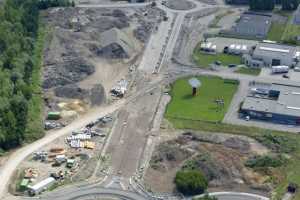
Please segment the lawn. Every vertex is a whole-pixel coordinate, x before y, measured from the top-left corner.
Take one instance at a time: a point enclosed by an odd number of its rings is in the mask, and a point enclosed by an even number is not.
[[[275,22],[272,22],[272,24],[267,36],[268,41],[269,40],[276,41],[281,41],[282,37],[286,27],[286,24],[279,23]]]
[[[295,39],[296,37],[300,35],[300,27],[299,25],[289,24],[286,27],[286,28],[283,34],[282,39],[284,42],[291,43],[291,42],[293,43],[297,43]]]
[[[172,85],[172,89],[171,93],[172,99],[167,108],[166,117],[175,118],[179,118],[195,120],[201,120],[205,121],[214,122],[222,121],[227,110],[229,106],[233,96],[237,90],[238,84],[237,82],[224,81],[224,79],[217,77],[205,76],[201,76],[197,78],[201,81],[202,85],[198,90],[196,97],[192,96],[192,89],[188,82],[189,78],[182,79],[178,80]],[[224,99],[224,107],[219,105],[214,101],[218,99]]]
[[[240,67],[235,71],[233,72],[237,73],[250,75],[257,76],[260,74],[261,70],[261,68],[254,68],[244,67]]]
[[[241,64],[241,57],[239,56],[226,54],[222,53],[216,54],[206,54],[201,52],[197,50],[195,50],[193,57],[198,66],[206,68],[210,66],[209,65],[215,62],[215,61],[219,61],[223,64],[222,65],[226,66],[230,64]]]

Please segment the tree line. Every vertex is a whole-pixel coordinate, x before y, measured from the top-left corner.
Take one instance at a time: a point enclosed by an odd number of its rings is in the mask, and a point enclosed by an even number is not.
[[[6,150],[20,145],[29,138],[37,138],[41,136],[41,132],[35,131],[25,134],[28,125],[27,120],[30,116],[28,116],[30,103],[34,95],[42,95],[34,90],[34,80],[32,78],[33,71],[40,67],[34,61],[35,53],[34,49],[36,44],[39,27],[39,10],[55,6],[69,6],[73,4],[67,0],[6,0],[0,7],[0,149]],[[34,119],[40,121],[42,119]],[[40,105],[32,105],[35,106],[42,106]]]
[[[276,4],[282,5],[281,6],[282,10],[288,10],[286,11],[292,10],[296,10],[299,4],[300,0],[249,0],[250,11],[251,10],[258,11],[262,10],[265,11],[270,10],[270,11],[274,9]]]

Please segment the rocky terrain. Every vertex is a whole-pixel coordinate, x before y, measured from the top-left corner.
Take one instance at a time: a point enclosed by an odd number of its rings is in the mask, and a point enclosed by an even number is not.
[[[43,13],[43,18],[50,27],[44,57],[43,87],[47,98],[47,104],[54,104],[65,100],[79,100],[90,106],[100,105],[106,102],[112,87],[121,79],[131,79],[128,74],[132,66],[138,59],[154,27],[161,21],[162,11],[156,8],[149,7],[145,8],[112,9],[104,8],[57,8],[51,9]],[[52,111],[55,106],[50,108]]]
[[[188,132],[179,136],[175,139],[168,140],[159,144],[154,153],[150,162],[150,166],[145,175],[145,183],[151,190],[159,192],[172,192],[175,190],[175,186],[173,182],[176,172],[180,169],[199,169],[204,173],[209,183],[209,191],[216,191],[229,190],[233,189],[243,191],[254,191],[260,193],[268,192],[270,188],[263,182],[268,178],[244,166],[244,162],[250,157],[254,155],[262,155],[268,153],[269,150],[254,140],[244,136],[236,136],[225,134],[201,134]]]

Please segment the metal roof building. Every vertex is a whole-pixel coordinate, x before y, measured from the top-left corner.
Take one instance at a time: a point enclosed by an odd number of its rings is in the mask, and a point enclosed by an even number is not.
[[[265,38],[271,26],[271,19],[272,15],[271,14],[267,14],[251,12],[245,12],[245,13],[241,15],[240,19],[237,23],[233,28],[233,30],[236,34],[247,37],[262,38],[260,39]]]
[[[248,115],[252,118],[254,118],[286,124],[300,125],[300,86],[288,85],[280,84],[276,84],[272,84],[266,85],[261,89],[269,91],[267,95],[257,94],[249,94],[245,99],[241,108],[242,113]]]
[[[244,56],[244,61],[248,66],[257,67],[262,67],[266,66],[267,67],[284,65],[288,66],[292,66],[296,64],[296,59],[299,58],[300,52],[298,48],[294,46],[285,45],[273,43],[262,42],[258,44],[254,50],[251,55]]]

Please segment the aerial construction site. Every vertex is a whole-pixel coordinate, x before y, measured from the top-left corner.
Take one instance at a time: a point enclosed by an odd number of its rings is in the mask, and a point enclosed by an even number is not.
[[[39,12],[39,23],[43,24],[45,35],[42,53],[41,89],[42,105],[42,120],[45,136],[31,143],[26,143],[0,156],[0,199],[6,200],[15,199],[69,200],[114,199],[143,200],[149,199],[238,200],[299,199],[300,170],[299,147],[300,118],[297,98],[300,90],[300,49],[297,43],[290,45],[284,38],[292,25],[296,31],[297,13],[300,9],[288,12],[275,9],[267,13],[252,11],[247,2],[215,0],[162,0],[152,1],[78,0],[63,6],[53,6]],[[274,35],[275,29],[282,25],[286,30],[280,38]]]

